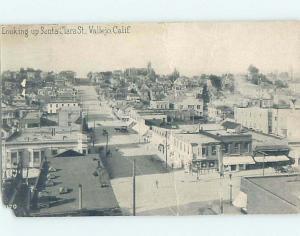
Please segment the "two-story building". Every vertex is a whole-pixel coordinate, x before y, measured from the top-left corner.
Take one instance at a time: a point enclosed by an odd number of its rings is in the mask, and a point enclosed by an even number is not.
[[[54,114],[58,113],[61,108],[66,107],[78,107],[81,105],[77,102],[78,101],[74,99],[70,100],[66,100],[64,99],[62,100],[53,100],[47,103],[46,108],[47,112],[50,114]]]

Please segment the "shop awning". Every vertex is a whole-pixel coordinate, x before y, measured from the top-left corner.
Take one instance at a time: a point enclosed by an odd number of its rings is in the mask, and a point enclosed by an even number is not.
[[[289,161],[289,158],[287,156],[283,155],[280,155],[276,156],[258,156],[254,157],[255,162],[274,162],[285,161]]]
[[[250,156],[225,156],[227,157],[223,157],[223,165],[231,165],[248,164],[255,164],[255,163],[252,157]]]

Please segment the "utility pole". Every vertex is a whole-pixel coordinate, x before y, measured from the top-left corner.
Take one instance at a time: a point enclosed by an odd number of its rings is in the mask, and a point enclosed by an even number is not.
[[[94,123],[93,134],[93,149],[95,145],[95,137],[96,133],[95,126],[95,121],[94,119]]]
[[[106,132],[106,148],[105,152],[106,151],[105,155],[107,158],[108,146],[108,132]]]
[[[136,163],[134,158],[133,163],[133,169],[132,180],[133,188],[132,186],[133,192],[133,197],[132,201],[133,199],[132,205],[133,203],[133,216],[137,215],[136,214],[136,194],[135,196],[136,192],[136,188],[135,175],[136,175],[135,171],[135,167]]]
[[[265,155],[263,155],[263,177],[265,174]]]
[[[166,131],[166,141],[165,156],[165,160],[166,166],[165,166],[167,170],[168,166],[168,150],[167,152],[168,146],[168,131]]]
[[[80,184],[78,185],[79,197],[79,202],[78,209],[81,210],[82,210],[82,185]]]
[[[230,172],[229,176],[230,182],[230,186],[229,184],[230,188],[230,205],[232,205],[233,200],[232,202],[233,198],[232,200],[232,175]]]
[[[217,149],[218,162],[219,166],[219,171],[220,181],[219,185],[220,203],[220,214],[223,214],[224,210],[223,203],[223,179],[224,175],[223,170],[223,155],[221,147],[221,145],[217,145],[216,149]]]

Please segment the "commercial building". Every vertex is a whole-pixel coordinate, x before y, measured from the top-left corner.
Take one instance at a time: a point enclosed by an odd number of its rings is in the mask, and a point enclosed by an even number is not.
[[[237,171],[252,168],[255,163],[252,157],[252,135],[248,133],[233,132],[232,129],[228,130],[224,129],[219,129],[217,130],[200,130],[200,134],[213,138],[219,141],[221,146],[222,156],[222,161],[225,171]]]
[[[243,208],[244,212],[251,214],[281,214],[300,213],[300,200],[299,196],[300,182],[300,175],[290,175],[286,176],[280,175],[282,176],[249,177],[244,177],[241,181],[240,192],[237,197],[233,203],[235,205],[238,207]]]
[[[268,134],[272,132],[272,112],[271,110],[267,108],[255,107],[235,107],[234,110],[234,116],[235,122],[239,123],[243,126],[248,128]]]
[[[201,170],[216,170],[218,167],[218,162],[219,156],[217,150],[220,146],[220,142],[214,138],[198,133],[172,133],[170,139],[170,146],[169,165],[171,164],[175,168],[184,168],[187,170],[192,170],[193,166],[199,166]]]
[[[87,136],[79,131],[75,131],[70,129],[70,127],[63,128],[61,127],[48,127],[46,128],[33,128],[24,130],[12,139],[3,143],[2,151],[3,161],[3,169],[9,169],[16,168],[20,163],[25,168],[39,168],[41,164],[46,157],[55,156],[66,151],[71,150],[83,154],[87,154],[88,152],[89,144]]]

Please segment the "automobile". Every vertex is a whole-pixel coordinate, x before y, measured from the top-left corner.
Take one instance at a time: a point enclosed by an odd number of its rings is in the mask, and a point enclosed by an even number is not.
[[[275,167],[275,171],[277,172],[284,173],[290,173],[294,172],[293,168],[290,166],[277,166],[279,167]]]
[[[66,194],[70,192],[72,190],[66,187],[60,187],[59,190],[59,194]]]

